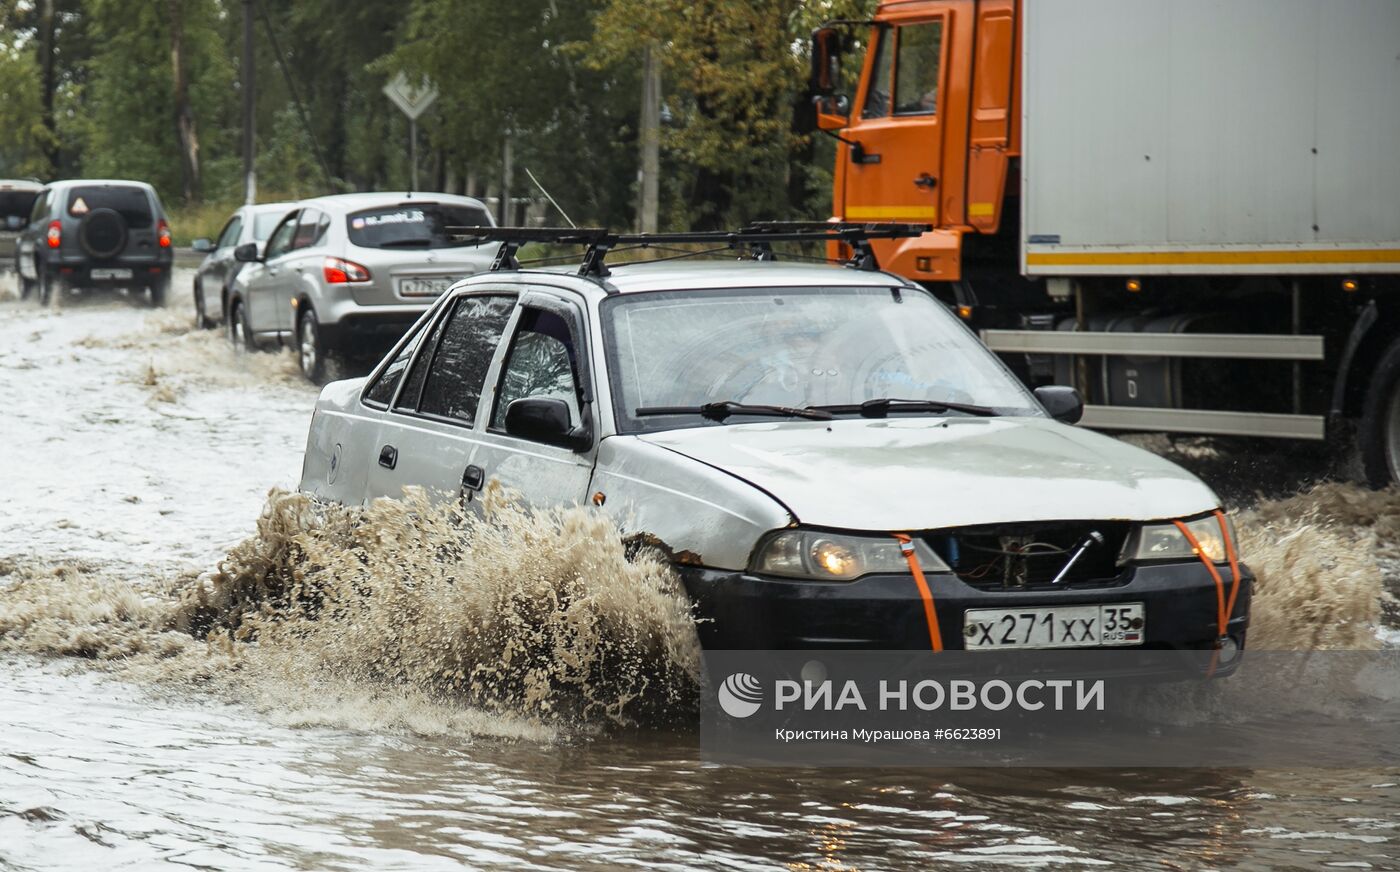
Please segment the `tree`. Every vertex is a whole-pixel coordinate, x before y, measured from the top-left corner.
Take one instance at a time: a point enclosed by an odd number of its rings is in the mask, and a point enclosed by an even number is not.
[[[635,137],[639,96],[637,71],[606,71],[585,67],[567,46],[590,40],[600,0],[520,0],[502,4],[491,0],[415,0],[405,36],[394,52],[375,67],[384,75],[402,68],[412,77],[425,74],[437,84],[442,94],[425,127],[455,172],[475,178],[482,189],[488,179],[499,183],[504,139],[512,138],[515,166],[531,170],[575,220],[621,227],[632,224],[633,202],[629,192],[636,170]]]
[[[591,65],[605,70],[636,65],[647,45],[659,45],[675,122],[667,131],[663,143],[672,168],[681,182],[672,189],[681,201],[671,212],[693,227],[724,227],[762,218],[811,217],[815,198],[829,199],[829,188],[819,194],[810,183],[816,155],[808,135],[795,124],[807,70],[806,39],[814,25],[829,18],[866,17],[874,8],[871,0],[610,0],[597,19],[597,31],[585,50]]]

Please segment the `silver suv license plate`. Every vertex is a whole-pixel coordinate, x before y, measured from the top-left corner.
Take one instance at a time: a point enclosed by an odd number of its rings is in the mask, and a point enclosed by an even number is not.
[[[964,619],[964,644],[967,649],[1013,648],[1055,648],[1140,645],[1145,637],[1145,610],[1142,602],[1045,608],[989,609],[967,610]]]
[[[420,277],[398,279],[398,291],[401,296],[437,296],[445,292],[457,279],[450,277],[432,278]]]

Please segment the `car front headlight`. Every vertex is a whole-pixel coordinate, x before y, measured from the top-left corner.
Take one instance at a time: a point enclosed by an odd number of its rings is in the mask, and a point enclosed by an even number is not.
[[[1186,560],[1199,558],[1188,539],[1174,523],[1144,525],[1137,527],[1124,543],[1120,564],[1136,560]],[[1206,557],[1217,563],[1227,562],[1229,555],[1217,518],[1213,515],[1183,522],[1195,538]],[[1232,520],[1226,516],[1226,529],[1231,545],[1235,540],[1235,528]]]
[[[792,529],[780,531],[768,537],[755,550],[750,569],[761,574],[826,581],[850,581],[872,573],[906,573],[910,568],[897,540],[889,536],[860,536],[809,530]],[[923,571],[948,571],[947,564],[922,541],[915,539],[913,545]]]

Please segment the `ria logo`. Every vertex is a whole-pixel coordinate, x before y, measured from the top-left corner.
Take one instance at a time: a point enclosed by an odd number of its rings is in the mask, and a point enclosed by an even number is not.
[[[746,718],[757,712],[761,705],[763,696],[761,682],[749,673],[733,673],[722,683],[717,694],[719,703],[723,711],[734,718]]]

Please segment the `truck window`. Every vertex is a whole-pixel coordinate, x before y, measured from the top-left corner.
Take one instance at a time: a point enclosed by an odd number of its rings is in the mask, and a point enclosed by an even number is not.
[[[925,23],[908,25],[899,28],[897,58],[895,74],[895,99],[894,114],[899,115],[932,115],[936,111],[941,50],[942,20]]]
[[[877,32],[873,49],[875,56],[872,68],[872,74],[862,112],[862,118],[883,118],[889,114],[891,73],[891,53],[888,47],[894,39],[894,29],[882,26]]]

